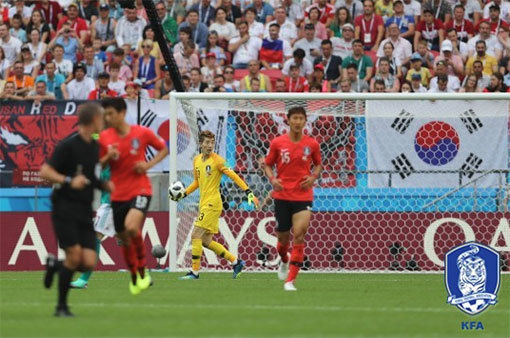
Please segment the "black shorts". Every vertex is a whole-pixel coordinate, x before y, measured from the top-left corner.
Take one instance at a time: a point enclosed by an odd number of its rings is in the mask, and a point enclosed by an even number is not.
[[[281,232],[285,232],[290,230],[292,226],[292,217],[294,214],[304,210],[311,210],[312,206],[312,201],[294,201],[274,199],[275,207],[275,216],[277,223],[276,231]]]
[[[145,195],[139,195],[128,201],[112,201],[111,205],[113,212],[113,219],[116,233],[122,233],[125,229],[125,219],[130,209],[136,209],[141,211],[144,215],[147,213],[151,200],[151,196]]]
[[[82,248],[95,249],[96,237],[93,225],[93,212],[91,206],[85,206],[81,203],[65,201],[53,201],[53,207],[51,215],[55,233],[60,247],[64,249],[79,244]]]

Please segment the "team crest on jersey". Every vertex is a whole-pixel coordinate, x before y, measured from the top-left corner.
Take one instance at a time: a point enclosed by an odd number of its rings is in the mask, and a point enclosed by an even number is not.
[[[489,305],[493,305],[497,302],[496,298],[500,282],[500,268],[499,253],[487,246],[474,242],[470,242],[459,246],[449,251],[445,256],[445,282],[448,293],[447,303],[457,306],[460,310],[470,315],[475,315],[485,310]]]
[[[211,174],[211,167],[210,165],[206,165],[205,169],[206,171],[206,173],[209,177]]]
[[[302,160],[305,161],[306,161],[308,157],[311,153],[311,151],[310,147],[306,146],[303,149],[303,155]]]
[[[137,138],[133,138],[131,142],[131,148],[130,153],[134,155],[137,153],[140,147],[140,142]]]

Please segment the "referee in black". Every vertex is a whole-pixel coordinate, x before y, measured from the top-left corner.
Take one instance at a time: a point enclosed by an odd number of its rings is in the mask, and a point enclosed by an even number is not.
[[[98,103],[89,102],[78,106],[78,132],[58,144],[53,154],[47,163],[43,164],[40,171],[40,177],[55,184],[52,195],[52,220],[59,245],[63,248],[66,254],[65,261],[59,262],[54,255],[48,255],[44,285],[50,289],[54,275],[57,271],[59,275],[58,292],[58,303],[56,308],[55,317],[72,317],[67,304],[67,295],[74,271],[89,271],[93,269],[96,263],[95,240],[95,234],[93,226],[93,212],[92,205],[94,188],[110,191],[114,188],[110,181],[106,182],[99,179],[100,170],[99,159],[99,146],[93,135],[103,130],[103,109]]]

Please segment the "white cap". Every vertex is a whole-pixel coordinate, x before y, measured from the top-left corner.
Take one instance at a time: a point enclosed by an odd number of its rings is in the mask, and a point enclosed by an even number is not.
[[[441,47],[441,51],[447,51],[452,52],[453,50],[453,46],[451,41],[446,39],[447,40],[444,40]]]

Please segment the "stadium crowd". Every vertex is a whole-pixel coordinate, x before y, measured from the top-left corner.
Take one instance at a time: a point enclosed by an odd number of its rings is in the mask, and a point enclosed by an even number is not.
[[[412,92],[510,92],[510,2],[506,0],[382,0],[254,0],[154,0],[168,45],[174,57],[187,90],[193,92]],[[0,100],[100,99],[107,96],[167,98],[174,87],[141,0],[136,0],[131,8],[122,8],[116,0],[87,0],[0,1]]]

